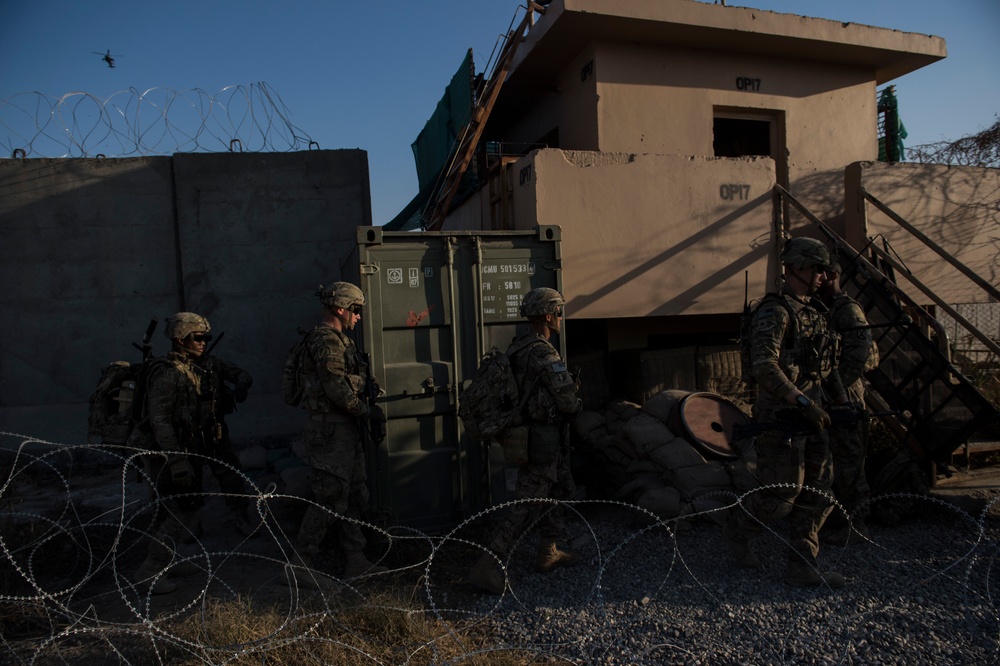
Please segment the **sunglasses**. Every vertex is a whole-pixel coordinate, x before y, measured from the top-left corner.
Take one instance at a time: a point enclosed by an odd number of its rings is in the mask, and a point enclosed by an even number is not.
[[[191,334],[190,337],[192,341],[197,342],[208,342],[212,340],[212,334]]]
[[[355,305],[350,306],[349,311],[354,314],[359,316],[362,312],[362,306],[360,305],[355,304]]]

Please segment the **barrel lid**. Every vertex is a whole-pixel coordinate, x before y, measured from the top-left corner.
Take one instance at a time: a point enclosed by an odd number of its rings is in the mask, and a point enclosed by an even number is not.
[[[739,424],[750,424],[750,418],[732,402],[714,393],[699,392],[686,395],[678,404],[678,414],[683,436],[692,444],[709,454],[718,458],[731,459],[737,458],[740,452],[733,438],[733,426]]]

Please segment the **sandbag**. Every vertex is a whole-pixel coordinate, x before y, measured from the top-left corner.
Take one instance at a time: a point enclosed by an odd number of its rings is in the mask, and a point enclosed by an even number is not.
[[[649,459],[664,471],[675,472],[691,467],[705,464],[706,460],[700,452],[684,438],[678,437],[673,437],[648,453]]]
[[[621,399],[610,402],[605,413],[605,417],[609,433],[616,434],[622,432],[627,424],[629,420],[641,412],[641,408],[638,404]]]
[[[735,500],[719,495],[717,496],[704,496],[694,498],[691,502],[693,509],[700,519],[722,526],[725,521],[727,512],[724,508],[732,505]]]
[[[572,420],[571,425],[573,431],[581,440],[590,443],[599,438],[609,434],[605,417],[602,413],[591,411],[582,411]]]
[[[267,468],[268,458],[268,454],[267,449],[258,444],[250,444],[239,452],[238,456],[241,468],[245,470],[261,470]]]
[[[673,438],[673,435],[664,423],[646,413],[639,413],[628,421],[623,431],[625,437],[629,440],[640,457],[648,457],[649,452],[659,447],[666,442]]]
[[[709,461],[702,465],[691,466],[672,472],[669,478],[684,498],[690,501],[702,495],[723,490],[732,490],[732,481],[729,473],[721,462],[715,461]]]
[[[661,471],[659,467],[653,462],[647,459],[634,459],[628,464],[627,471],[630,477],[646,474],[659,474]]]
[[[666,486],[661,488],[650,489],[642,495],[636,500],[636,504],[640,507],[661,516],[672,517],[678,516],[681,511],[681,499],[679,491],[675,488]]]
[[[646,400],[641,407],[642,411],[652,416],[664,424],[668,423],[672,412],[679,401],[691,393],[690,391],[678,389],[669,389],[655,394]]]
[[[616,498],[628,501],[633,501],[646,492],[660,488],[669,486],[659,473],[646,473],[633,478],[619,488],[616,494]]]

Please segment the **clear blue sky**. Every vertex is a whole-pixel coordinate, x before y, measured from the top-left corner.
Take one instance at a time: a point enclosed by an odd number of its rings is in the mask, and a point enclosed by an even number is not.
[[[119,90],[161,87],[180,91],[198,88],[213,94],[228,86],[265,82],[283,99],[293,123],[324,149],[361,148],[369,153],[374,224],[390,220],[417,192],[416,176],[410,147],[469,47],[480,71],[520,5],[517,0],[471,0],[467,2],[435,2],[431,0],[271,0],[176,0],[159,4],[142,0],[0,0],[0,123],[8,117],[1,101],[18,93],[37,91],[54,98],[76,90],[104,98]],[[1000,0],[752,0],[727,3],[941,36],[947,40],[948,59],[895,81],[910,145],[961,137],[991,126],[1000,110]],[[109,50],[118,56],[115,69],[108,69],[93,52]]]

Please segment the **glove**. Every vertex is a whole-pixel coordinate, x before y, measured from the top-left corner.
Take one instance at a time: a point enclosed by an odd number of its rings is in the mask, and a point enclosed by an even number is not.
[[[241,403],[245,401],[247,397],[248,393],[248,388],[243,385],[236,385],[234,392],[234,398],[237,403]]]
[[[368,418],[375,422],[384,423],[388,420],[382,408],[378,404],[374,404],[370,409],[370,412]]]
[[[817,433],[822,431],[831,425],[831,418],[827,412],[822,409],[817,402],[814,401],[807,406],[802,408],[800,412],[802,419],[811,424]]]
[[[195,475],[193,466],[186,456],[172,456],[168,458],[168,466],[170,471],[172,483],[179,488],[188,488],[194,486],[195,479]]]
[[[363,401],[358,402],[360,406],[360,410],[356,416],[362,419],[369,419],[369,412],[368,405]]]

